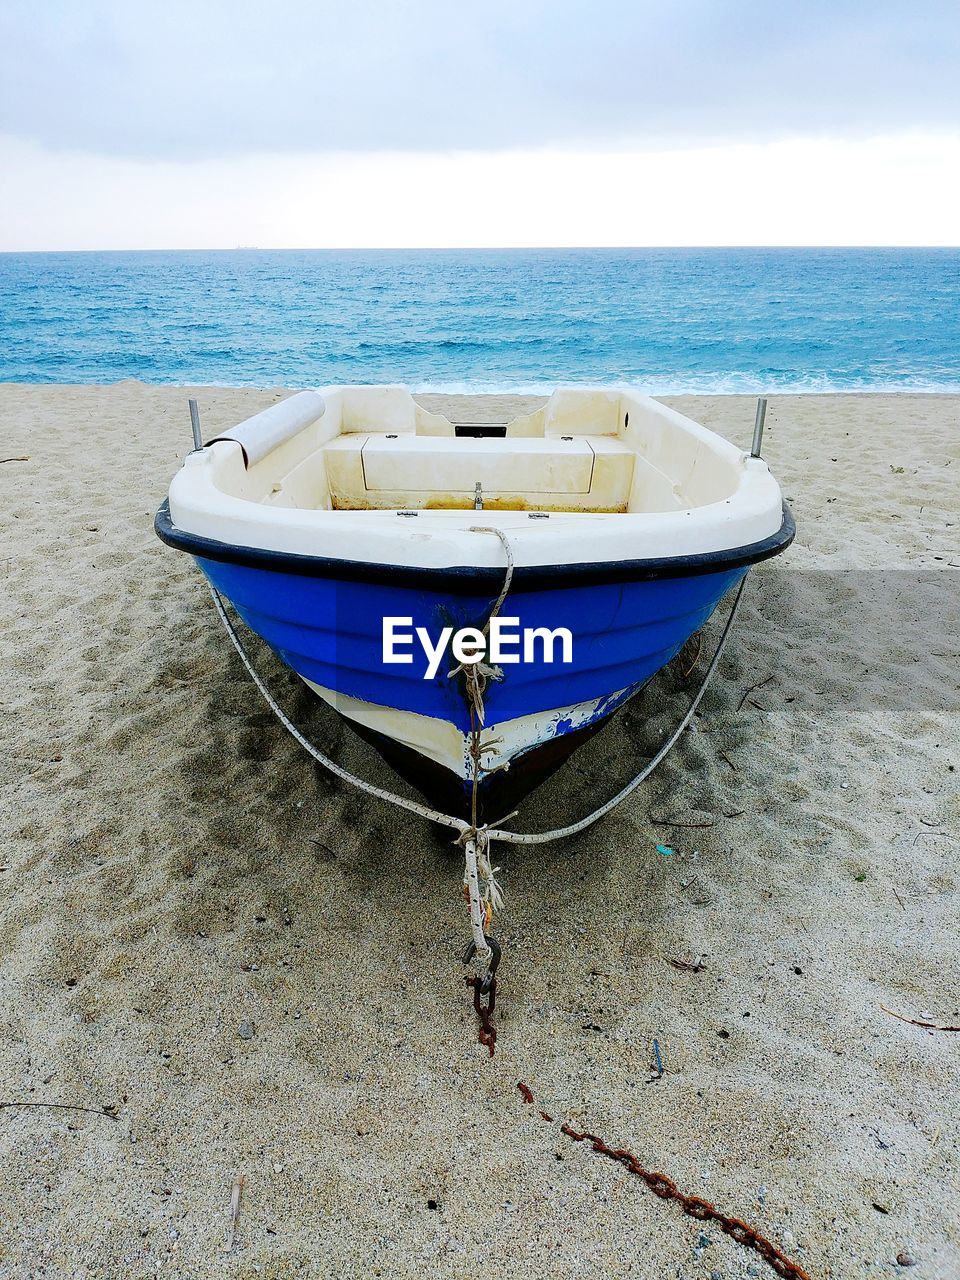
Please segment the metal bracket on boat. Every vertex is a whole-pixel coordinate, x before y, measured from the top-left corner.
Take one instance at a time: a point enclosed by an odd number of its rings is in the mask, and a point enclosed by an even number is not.
[[[760,397],[757,402],[757,406],[751,454],[752,458],[761,458],[761,453],[762,441],[767,403],[767,397]]]
[[[193,453],[201,451],[204,447],[202,436],[199,411],[197,400],[191,397],[188,401],[194,445]]]

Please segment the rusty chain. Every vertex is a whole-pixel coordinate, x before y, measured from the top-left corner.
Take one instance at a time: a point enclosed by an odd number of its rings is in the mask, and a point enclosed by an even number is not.
[[[660,1199],[676,1201],[686,1214],[701,1222],[711,1221],[736,1242],[753,1250],[784,1280],[810,1280],[808,1273],[778,1250],[775,1245],[757,1230],[739,1218],[726,1215],[709,1202],[681,1191],[673,1180],[665,1174],[645,1169],[630,1151],[610,1147],[603,1139],[586,1131],[581,1132],[562,1122],[559,1131],[576,1142],[589,1142],[594,1151],[619,1163],[635,1176],[639,1177]],[[518,1082],[518,1088],[525,1103],[531,1104],[535,1101],[532,1091],[524,1082]],[[553,1123],[553,1117],[543,1110],[538,1113],[546,1122]]]
[[[466,984],[473,989],[473,1003],[480,1025],[478,1036],[479,1043],[488,1048],[490,1057],[495,1056],[496,1028],[492,1021],[496,997],[496,977],[490,977],[486,992],[483,990],[486,978],[474,975],[466,978]],[[482,1002],[484,993],[487,997],[486,1007]]]
[[[211,587],[216,609],[246,669],[278,719],[313,757],[337,776],[371,794],[459,831],[459,841],[478,831],[478,785],[483,766],[479,732],[483,721],[482,702],[487,673],[465,669],[467,699],[471,715],[471,755],[474,764],[471,791],[471,824],[453,818],[364,782],[340,767],[311,744],[283,712],[252,665],[228,617],[220,595]],[[574,1142],[589,1142],[594,1151],[616,1161],[641,1180],[661,1199],[676,1201],[684,1212],[698,1221],[712,1221],[733,1240],[755,1251],[784,1280],[811,1280],[807,1272],[780,1252],[766,1237],[741,1219],[725,1215],[709,1202],[682,1192],[668,1175],[646,1170],[629,1150],[612,1148],[600,1137],[562,1123],[559,1130]],[[719,660],[744,589],[744,577],[702,685],[675,733],[630,784],[594,813],[570,827],[524,836],[498,830],[491,833],[499,839],[520,843],[538,843],[575,834],[610,811],[654,769],[688,724]],[[495,960],[484,975],[466,977],[466,984],[473,989],[473,1004],[480,1023],[479,1040],[494,1056],[497,1031],[492,1021],[496,997],[495,971],[500,949],[495,943]],[[509,573],[491,616],[495,616],[508,592],[513,568],[509,544],[500,530],[479,528],[473,531],[497,533],[507,551]],[[517,1082],[525,1103],[533,1104],[534,1096],[527,1084]],[[539,1114],[545,1122],[554,1123],[550,1114],[540,1109]],[[485,934],[488,945],[494,940]]]
[[[495,1056],[496,1028],[491,1019],[495,1009],[497,984],[496,973],[501,954],[501,948],[496,939],[490,935],[483,935],[490,953],[489,961],[485,973],[467,976],[465,980],[467,986],[473,988],[473,1002],[480,1026],[478,1037],[479,1042],[488,1048],[490,1056]],[[469,964],[477,953],[476,944],[471,941],[463,957],[464,964]],[[486,1006],[482,1003],[486,996]]]

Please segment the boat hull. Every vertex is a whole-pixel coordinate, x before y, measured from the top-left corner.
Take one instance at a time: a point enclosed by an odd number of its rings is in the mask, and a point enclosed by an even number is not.
[[[495,600],[488,590],[449,592],[389,580],[357,581],[307,576],[199,557],[196,561],[214,588],[231,603],[245,623],[435,805],[458,816],[469,817],[472,791],[471,719],[462,676],[451,674],[457,662],[447,655],[434,678],[424,679],[427,659],[415,645],[412,663],[387,663],[383,645],[383,618],[411,619],[406,631],[421,627],[435,640],[444,628],[483,627]],[[502,667],[503,677],[486,685],[481,743],[485,768],[478,791],[481,817],[494,819],[551,773],[683,647],[747,570],[741,566],[692,575],[621,582],[598,581],[511,592],[500,613],[517,621],[516,630],[567,628],[572,638],[570,661],[562,661],[558,646],[550,663],[540,645],[535,660]]]
[[[560,768],[578,748],[606,726],[613,716],[612,712],[561,735],[551,736],[513,757],[508,768],[480,775],[477,791],[477,821],[496,825],[526,797]],[[353,730],[371,744],[394,770],[414,786],[429,803],[443,813],[472,821],[472,783],[418,750],[358,722],[347,720]]]

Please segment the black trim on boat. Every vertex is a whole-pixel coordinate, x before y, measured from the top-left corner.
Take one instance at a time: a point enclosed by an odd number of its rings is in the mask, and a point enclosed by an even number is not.
[[[330,578],[384,585],[427,588],[441,592],[465,595],[496,593],[503,583],[503,568],[467,566],[437,567],[415,567],[311,556],[234,545],[180,530],[173,524],[167,500],[163,501],[155,520],[155,531],[163,542],[198,558],[307,577]],[[684,556],[542,566],[518,566],[514,574],[511,591],[535,591],[555,588],[703,575],[749,566],[779,554],[792,543],[796,530],[792,513],[784,501],[782,522],[778,533],[755,543],[731,549]]]
[[[507,433],[507,424],[470,424],[455,424],[455,438],[505,438]]]

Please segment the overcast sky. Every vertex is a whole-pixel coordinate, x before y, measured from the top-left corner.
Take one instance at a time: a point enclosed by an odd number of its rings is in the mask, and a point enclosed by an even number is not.
[[[4,0],[0,12],[0,156],[8,194],[0,207],[0,249],[260,244],[783,243],[810,243],[957,243],[957,216],[930,202],[946,198],[956,211],[956,167],[960,122],[960,3],[925,0],[783,0],[485,0],[481,5],[439,0],[278,0],[256,4],[234,1]],[[757,191],[774,187],[758,219]],[[898,188],[910,179],[914,199]]]

